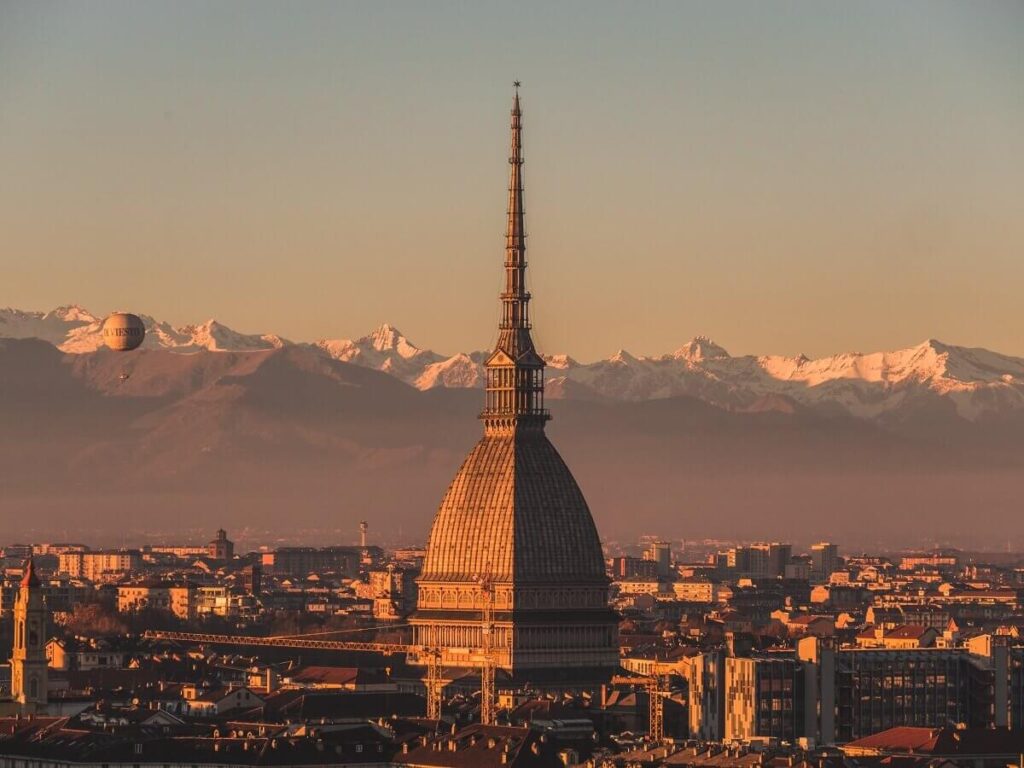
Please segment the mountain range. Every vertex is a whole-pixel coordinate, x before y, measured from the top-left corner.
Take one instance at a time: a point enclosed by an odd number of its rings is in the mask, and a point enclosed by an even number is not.
[[[178,328],[146,318],[149,333],[142,349],[125,355],[98,347],[98,320],[78,306],[43,313],[0,309],[0,523],[5,537],[103,541],[127,532],[170,538],[180,529],[273,530],[289,541],[336,543],[354,540],[359,519],[390,540],[422,541],[444,489],[480,432],[482,352],[446,355],[418,348],[387,324],[361,339],[298,343],[273,335],[244,335],[213,321]],[[939,541],[976,547],[1024,541],[1019,512],[1024,462],[1023,359],[928,341],[904,351],[824,357],[730,356],[722,347],[700,337],[661,357],[635,357],[624,352],[591,364],[551,355],[547,376],[553,420],[547,430],[583,488],[604,538],[632,540],[642,532],[678,538],[838,539],[846,545],[920,545]]]
[[[843,412],[859,418],[894,419],[928,401],[941,401],[970,421],[1024,408],[1024,359],[980,349],[955,346],[930,339],[910,348],[886,352],[838,354],[817,359],[771,355],[735,357],[706,337],[696,337],[671,353],[653,357],[634,356],[622,349],[608,359],[584,364],[567,355],[547,355],[548,397],[555,399],[634,401],[690,396],[732,411],[810,409]],[[274,334],[242,334],[212,319],[201,324],[176,327],[143,315],[148,332],[143,347],[180,353],[270,350],[292,345],[312,348],[328,358],[387,373],[420,390],[439,388],[482,388],[485,351],[446,355],[417,347],[397,329],[386,323],[359,339],[324,339],[300,345]],[[91,353],[102,347],[101,320],[78,305],[69,305],[45,312],[0,309],[0,338],[40,338],[71,354]]]

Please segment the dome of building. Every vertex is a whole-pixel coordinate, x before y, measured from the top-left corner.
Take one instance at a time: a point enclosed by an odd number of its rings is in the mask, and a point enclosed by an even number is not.
[[[487,435],[478,442],[459,469],[440,506],[431,530],[423,574],[424,579],[440,581],[468,581],[486,574],[496,582],[607,582],[600,540],[585,499],[564,461],[541,430],[525,430],[509,435]]]

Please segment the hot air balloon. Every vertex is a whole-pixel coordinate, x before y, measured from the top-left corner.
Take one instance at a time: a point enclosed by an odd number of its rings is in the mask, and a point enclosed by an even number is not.
[[[110,349],[121,352],[134,350],[142,344],[145,336],[145,327],[142,320],[138,316],[128,313],[117,312],[108,316],[104,321],[102,328],[102,337],[105,344]]]

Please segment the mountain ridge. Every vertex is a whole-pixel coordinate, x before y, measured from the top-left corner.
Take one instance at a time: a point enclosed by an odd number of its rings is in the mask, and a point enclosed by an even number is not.
[[[674,351],[656,356],[635,356],[623,349],[605,359],[584,364],[565,354],[546,355],[550,398],[635,401],[690,396],[736,411],[802,407],[825,411],[838,410],[863,419],[886,418],[937,397],[951,404],[959,416],[971,421],[995,414],[1024,409],[1024,358],[928,339],[913,347],[883,352],[846,352],[813,359],[806,356],[762,355],[733,356],[707,336],[697,336]],[[256,352],[292,346],[314,349],[327,358],[383,372],[417,389],[483,387],[485,351],[475,351],[447,355],[415,346],[399,329],[387,323],[356,339],[322,339],[311,342],[295,342],[274,334],[242,334],[215,320],[176,327],[143,314],[148,333],[142,349],[162,349],[177,353],[216,352]],[[71,354],[89,354],[101,348],[100,319],[74,303],[45,312],[0,309],[0,338],[40,338]]]
[[[265,350],[176,352],[158,348],[123,354],[107,350],[73,355],[39,339],[0,340],[0,515],[10,536],[54,536],[71,529],[81,537],[176,526],[252,526],[291,532],[308,527],[353,531],[367,518],[382,535],[404,530],[409,540],[421,541],[446,486],[480,434],[481,392],[465,387],[418,389],[385,372],[331,358],[310,345],[288,345]],[[811,537],[870,543],[875,535],[911,542],[983,531],[1018,531],[1020,475],[1024,465],[1024,410],[969,421],[958,416],[949,398],[920,398],[878,420],[859,419],[842,410],[809,407],[778,394],[729,409],[690,394],[639,401],[572,395],[548,403],[554,417],[547,430],[583,489],[604,537],[635,537],[640,530],[671,536]],[[569,379],[561,386],[578,391],[585,386]]]

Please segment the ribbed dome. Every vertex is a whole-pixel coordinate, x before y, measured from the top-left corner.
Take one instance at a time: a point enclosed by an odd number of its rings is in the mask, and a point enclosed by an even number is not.
[[[453,480],[439,508],[431,530],[422,580],[471,582],[488,573],[495,582],[532,583],[603,583],[606,579],[601,545],[589,508],[566,464],[540,429],[518,430],[511,434],[486,434],[474,447]]]

